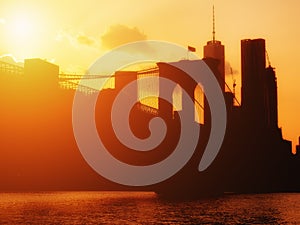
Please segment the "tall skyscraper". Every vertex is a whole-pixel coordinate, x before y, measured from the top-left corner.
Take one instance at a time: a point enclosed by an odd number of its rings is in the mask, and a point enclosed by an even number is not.
[[[212,40],[207,42],[207,45],[204,46],[204,58],[212,58],[217,59],[219,63],[218,66],[219,76],[216,77],[218,81],[223,92],[225,91],[225,54],[224,45],[221,44],[221,41],[219,41],[215,40],[215,23],[214,6],[213,8],[213,33],[212,31],[213,36]]]
[[[278,127],[278,103],[277,88],[277,84],[276,75],[274,69],[270,65],[267,69],[266,67],[266,72],[265,76],[266,76],[265,96],[266,111],[267,115],[266,116],[268,128],[277,129]]]
[[[241,41],[242,71],[242,107],[245,118],[251,125],[260,128],[269,128],[274,130],[278,129],[278,108],[277,85],[276,75],[274,69],[270,65],[266,69],[266,56],[265,39],[246,39]]]
[[[242,103],[242,107],[245,118],[249,124],[253,125],[257,125],[260,127],[266,125],[266,110],[264,97],[265,97],[265,67],[266,63],[265,56],[265,39],[246,39],[241,41],[241,58],[242,80],[242,87],[241,91]]]

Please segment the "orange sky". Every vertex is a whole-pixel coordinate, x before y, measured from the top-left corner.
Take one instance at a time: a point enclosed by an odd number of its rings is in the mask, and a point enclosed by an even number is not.
[[[93,0],[79,1],[61,1],[56,0],[46,1],[30,0],[26,1],[8,0],[1,0],[0,15],[0,56],[11,55],[17,60],[34,57],[46,59],[60,66],[61,71],[82,73],[99,57],[106,51],[125,42],[148,39],[162,40],[176,43],[185,46],[190,45],[196,47],[198,56],[202,57],[202,47],[211,37],[211,29],[212,5],[215,4],[216,18],[216,37],[225,45],[226,59],[237,72],[234,77],[239,81],[236,89],[240,89],[240,40],[246,38],[265,38],[272,66],[276,67],[279,91],[279,126],[283,128],[284,137],[293,141],[294,146],[300,133],[300,122],[298,115],[300,111],[299,101],[300,97],[300,68],[297,63],[300,56],[300,28],[299,30],[300,16],[299,12],[300,2],[296,0],[283,1],[279,0],[226,0],[190,0],[185,3],[181,1],[163,0],[165,1],[152,0],[150,5],[148,1],[129,0],[125,1]],[[231,76],[226,80],[231,83]]]

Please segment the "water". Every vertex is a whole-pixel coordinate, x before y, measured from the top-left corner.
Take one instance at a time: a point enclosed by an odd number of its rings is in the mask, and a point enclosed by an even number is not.
[[[226,224],[300,224],[300,194],[268,194],[246,195],[229,195],[216,198],[191,201],[170,201],[159,199],[154,193],[148,192],[48,192],[44,193],[0,193],[0,224],[209,224],[213,223]]]

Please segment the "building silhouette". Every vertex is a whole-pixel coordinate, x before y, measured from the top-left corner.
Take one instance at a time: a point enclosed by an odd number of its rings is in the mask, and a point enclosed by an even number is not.
[[[177,68],[176,65],[194,63],[188,59],[171,63],[159,62],[156,68],[143,71],[116,71],[114,75],[114,88],[101,89],[95,108],[95,122],[99,136],[112,155],[123,162],[139,166],[152,164],[167,158],[176,147],[180,134],[180,124],[179,113],[172,104],[172,89],[168,94],[169,103],[159,97],[157,109],[138,101],[138,84],[127,94],[137,100],[130,113],[129,123],[134,134],[141,139],[149,137],[149,121],[153,118],[159,116],[166,122],[167,130],[166,136],[162,143],[154,149],[146,152],[140,152],[123,145],[118,139],[111,124],[111,113],[114,100],[127,84],[138,80],[140,76],[160,76],[175,81],[173,89],[178,85],[186,91],[196,106],[202,110],[201,121],[194,121],[195,115],[189,115],[194,127],[199,126],[201,130],[196,150],[193,156],[186,166],[173,177],[157,185],[139,188],[138,190],[153,190],[160,194],[178,197],[182,195],[192,197],[214,195],[226,192],[243,193],[285,191],[300,191],[300,182],[296,178],[300,172],[300,156],[291,154],[291,142],[283,139],[281,131],[278,127],[278,111],[277,84],[275,70],[269,65],[266,69],[265,39],[246,39],[241,41],[242,99],[241,107],[233,104],[234,94],[230,92],[225,92],[224,47],[220,42],[215,40],[213,28],[213,40],[208,42],[204,49],[204,60],[218,81],[223,92],[227,110],[227,128],[222,147],[215,160],[207,170],[199,173],[198,165],[209,138],[211,125],[210,109],[205,96],[205,90],[185,73]],[[1,132],[0,143],[0,190],[117,190],[131,189],[128,187],[120,186],[102,178],[89,167],[80,154],[73,135],[72,124],[72,106],[74,89],[60,89],[58,83],[62,80],[58,66],[39,59],[27,59],[24,66],[24,75],[17,67],[2,65],[0,81],[6,84],[0,91],[0,102],[4,108],[0,111]],[[99,94],[94,90],[87,91],[74,81],[82,77],[65,75],[62,81],[66,82],[68,77],[72,88],[77,88],[87,101]],[[187,110],[188,105],[182,98],[182,111]],[[12,69],[19,76],[9,76]],[[120,111],[118,115],[125,120],[124,114]],[[92,74],[88,79],[100,78]],[[163,86],[159,85],[160,92],[165,91]]]
[[[297,146],[296,147],[296,154],[299,154],[300,150],[300,135],[299,137],[299,141]]]
[[[265,95],[264,97],[265,101],[267,126],[272,129],[277,129],[278,127],[278,103],[277,88],[277,84],[276,75],[274,70],[275,69],[270,66],[268,66],[265,71],[266,80],[265,78],[266,84],[264,88],[265,90]]]
[[[223,92],[225,91],[225,54],[224,45],[221,44],[221,41],[216,40],[215,37],[215,24],[214,7],[213,10],[213,30],[212,35],[213,33],[212,40],[207,42],[203,49],[204,50],[203,53],[204,58],[212,58],[218,60],[218,69],[219,73],[220,73],[218,77],[216,77],[218,81]]]
[[[242,99],[242,113],[245,127],[246,126],[253,130],[270,129],[274,132],[281,132],[278,128],[278,108],[277,85],[275,70],[269,65],[266,69],[266,56],[265,39],[246,39],[241,41],[241,59],[242,81],[241,95]]]
[[[225,64],[224,49],[224,45],[222,45],[220,41],[213,40],[206,43],[208,44],[204,46],[204,58],[213,58],[219,60],[219,62],[218,69],[220,73],[220,77],[216,77],[219,83],[222,90],[224,91],[225,89]]]
[[[242,80],[241,97],[241,101],[244,118],[248,119],[244,121],[250,126],[255,126],[259,129],[267,124],[266,118],[266,110],[264,97],[265,93],[265,89],[264,88],[266,83],[265,72],[265,57],[265,39],[253,39],[255,40],[246,39],[241,41],[241,68]]]
[[[24,66],[24,75],[28,81],[28,85],[30,85],[35,88],[41,88],[45,89],[54,90],[59,88],[59,68],[58,66],[41,59],[37,58],[32,58],[34,59],[25,59]]]

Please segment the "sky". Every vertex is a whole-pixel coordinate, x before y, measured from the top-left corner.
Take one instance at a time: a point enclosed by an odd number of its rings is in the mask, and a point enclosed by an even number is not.
[[[220,40],[225,46],[225,58],[234,70],[234,77],[237,81],[237,94],[241,88],[240,73],[240,39],[264,38],[271,65],[276,68],[279,99],[279,127],[282,127],[284,138],[291,140],[296,144],[300,135],[300,87],[300,69],[298,62],[300,55],[300,16],[299,12],[300,2],[296,0],[226,0],[192,0],[184,1],[162,0],[143,1],[139,0],[115,1],[101,0],[69,1],[53,0],[49,1],[29,0],[25,1],[11,0],[0,0],[0,60],[21,62],[26,58],[40,58],[45,59],[60,66],[60,72],[82,74],[102,55],[113,48],[131,41],[144,40],[160,40],[174,43],[184,46],[192,46],[196,48],[196,54],[201,58],[203,45],[212,38],[212,6],[215,5],[216,23],[216,39]],[[227,75],[227,83],[232,84],[232,75]]]

